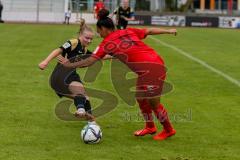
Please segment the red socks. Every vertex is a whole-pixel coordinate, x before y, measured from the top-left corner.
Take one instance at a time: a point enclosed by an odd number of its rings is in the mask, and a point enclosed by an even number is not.
[[[137,100],[139,104],[139,106],[141,110],[143,116],[146,123],[146,128],[155,128],[154,122],[153,121],[152,110],[150,106],[148,104],[146,99],[140,99],[142,100]]]
[[[173,128],[169,120],[169,118],[166,110],[162,104],[159,104],[159,106],[157,108],[153,109],[155,115],[163,126],[164,129],[168,132],[170,132]]]
[[[146,128],[155,128],[155,126],[153,120],[152,112],[153,110],[155,115],[159,121],[163,126],[164,129],[168,132],[168,131],[170,132],[173,128],[171,124],[166,110],[162,104],[159,104],[159,106],[153,109],[152,109],[150,105],[147,101],[146,99],[140,99],[142,100],[137,100],[139,104],[141,111],[144,117],[144,119],[146,123]]]
[[[153,110],[155,115],[159,121],[163,126],[163,131],[153,137],[154,140],[163,140],[169,137],[174,135],[176,132],[173,128],[171,124],[166,110],[162,104],[160,104],[156,107],[152,109],[152,108],[148,102],[148,100],[146,99],[142,99],[140,100],[138,99],[139,106],[144,117],[146,124],[145,128],[140,130],[135,131],[134,134],[136,136],[143,136],[148,134],[152,134],[156,133],[157,129],[154,124],[152,113]]]

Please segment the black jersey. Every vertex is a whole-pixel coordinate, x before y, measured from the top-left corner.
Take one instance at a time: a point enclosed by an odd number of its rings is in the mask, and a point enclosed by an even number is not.
[[[75,62],[80,60],[83,59],[87,58],[91,56],[92,52],[88,50],[84,47],[81,44],[80,40],[78,39],[71,39],[66,42],[61,46],[60,47],[62,50],[63,51],[62,56],[67,58],[68,59],[72,62]],[[71,75],[68,79],[69,80],[68,82],[72,81],[69,78],[73,77],[74,76],[76,76],[77,72],[76,73],[76,68],[73,73],[72,71],[72,77]]]
[[[66,95],[71,94],[71,93],[68,88],[68,86],[71,82],[76,81],[82,83],[82,82],[79,75],[77,74],[76,69],[68,68],[63,67],[60,63],[58,63],[55,68],[50,78],[50,84],[51,86],[55,91],[58,95],[59,97],[63,97],[61,96]],[[77,61],[81,59],[84,59],[88,57],[93,53],[91,52],[81,45],[81,43],[79,39],[71,39],[66,42],[61,46],[58,48],[62,49],[62,56],[67,58],[71,61]]]
[[[123,7],[121,7],[117,8],[114,12],[115,15],[116,13],[117,18],[117,25],[118,29],[125,29],[127,27],[128,23],[128,21],[127,21],[122,17],[132,18],[130,17],[134,16],[134,12],[129,6],[127,9],[123,9]]]
[[[62,56],[67,58],[70,59],[74,58],[74,57],[78,59],[81,58],[79,59],[84,59],[88,57],[93,53],[91,52],[82,46],[80,40],[78,39],[72,39],[65,42],[62,46],[58,47],[61,48],[63,52],[62,55]]]

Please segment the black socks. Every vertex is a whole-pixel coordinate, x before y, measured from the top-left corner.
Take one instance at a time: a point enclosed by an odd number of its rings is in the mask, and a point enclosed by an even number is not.
[[[85,98],[87,97],[83,96],[75,96],[74,99],[74,103],[78,111],[79,107],[80,108],[86,109],[84,110],[90,114],[92,114],[90,101]]]

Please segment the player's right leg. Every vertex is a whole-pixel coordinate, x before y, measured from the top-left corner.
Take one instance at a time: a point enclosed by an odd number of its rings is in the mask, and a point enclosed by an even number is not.
[[[141,111],[145,121],[145,128],[144,128],[140,130],[135,131],[134,134],[136,136],[143,136],[148,134],[152,134],[156,133],[157,130],[153,121],[152,111],[149,105],[148,104],[146,99],[137,99],[137,101],[139,105]]]

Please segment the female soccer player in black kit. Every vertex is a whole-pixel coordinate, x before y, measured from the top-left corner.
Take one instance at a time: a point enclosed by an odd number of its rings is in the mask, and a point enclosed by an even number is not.
[[[83,85],[78,74],[77,75],[76,69],[70,71],[63,67],[58,63],[53,72],[51,76],[51,86],[55,91],[60,98],[64,96],[73,99],[77,110],[75,113],[75,116],[80,117],[84,117],[92,122],[94,119],[91,112],[91,105],[87,96]],[[78,38],[69,40],[63,44],[63,45],[56,49],[51,52],[43,61],[39,63],[39,68],[43,70],[47,67],[50,61],[57,57],[63,57],[69,59],[73,61],[78,61],[79,59],[83,59],[91,55],[93,53],[86,49],[86,48],[92,41],[94,34],[93,30],[89,27],[86,25],[84,20],[83,19],[80,25],[79,37]],[[64,72],[69,72],[68,76],[62,78]],[[58,85],[60,80],[64,81],[63,85]]]
[[[127,25],[128,25],[128,21],[130,21],[135,20],[134,15],[134,13],[131,7],[129,7],[129,0],[122,0],[122,6],[121,6],[115,10],[113,14],[116,14],[117,20],[117,28],[120,29],[126,29]]]

